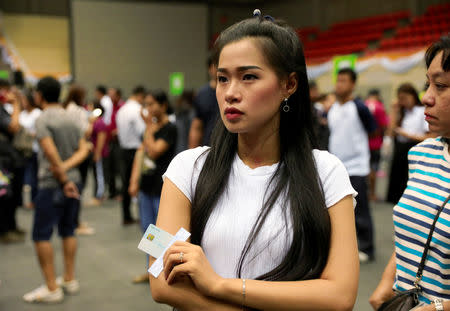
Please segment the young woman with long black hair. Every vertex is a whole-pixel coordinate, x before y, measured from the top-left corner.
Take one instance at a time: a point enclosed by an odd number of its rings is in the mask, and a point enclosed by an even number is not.
[[[164,270],[158,278],[150,278],[152,296],[158,302],[165,303],[181,310],[232,310],[253,309],[276,310],[352,310],[356,298],[359,268],[353,206],[354,192],[344,167],[337,158],[325,151],[314,150],[313,125],[313,112],[310,100],[303,49],[295,31],[283,23],[260,14],[234,25],[222,32],[215,45],[218,82],[216,92],[221,117],[214,130],[211,148],[201,147],[180,153],[171,163],[166,173],[161,197],[157,226],[173,234],[182,226],[192,233],[190,242],[177,242],[164,254]]]
[[[402,83],[397,90],[397,100],[392,104],[390,114],[391,123],[388,131],[394,141],[393,159],[392,157],[387,197],[388,202],[395,204],[399,201],[406,187],[408,179],[408,151],[415,145],[424,140],[434,136],[428,133],[428,126],[424,118],[424,112],[425,108],[420,99],[417,91],[411,83]]]

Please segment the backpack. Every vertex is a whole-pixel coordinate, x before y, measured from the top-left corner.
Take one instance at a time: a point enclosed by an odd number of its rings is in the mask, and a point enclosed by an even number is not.
[[[357,98],[353,100],[356,106],[359,118],[361,121],[368,135],[372,134],[377,128],[377,122],[368,108],[362,100]]]

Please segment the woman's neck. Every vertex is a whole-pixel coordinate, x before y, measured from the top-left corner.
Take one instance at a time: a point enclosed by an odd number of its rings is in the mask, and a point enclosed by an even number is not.
[[[238,135],[238,155],[243,162],[252,169],[257,167],[271,165],[280,162],[280,147],[279,130],[277,129],[262,134],[260,133],[254,134],[244,133]]]

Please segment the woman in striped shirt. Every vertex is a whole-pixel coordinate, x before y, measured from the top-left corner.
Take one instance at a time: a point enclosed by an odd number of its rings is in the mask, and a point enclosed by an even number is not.
[[[449,195],[450,191],[450,156],[449,152],[450,126],[450,36],[444,36],[426,51],[427,79],[429,86],[423,98],[425,106],[425,118],[429,125],[430,131],[441,136],[434,139],[428,139],[412,148],[408,154],[409,166],[409,178],[407,186],[399,202],[394,208],[395,250],[383,274],[381,281],[369,300],[375,311],[385,301],[393,297],[395,291],[401,291],[412,289],[418,268],[431,225],[438,210]],[[422,290],[419,295],[419,300],[424,305],[414,310],[421,311],[450,310],[450,204],[447,204],[439,216],[432,238],[426,261],[422,279],[419,284]]]

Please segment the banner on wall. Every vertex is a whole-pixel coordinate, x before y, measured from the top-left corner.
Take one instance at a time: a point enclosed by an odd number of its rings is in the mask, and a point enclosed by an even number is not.
[[[356,54],[351,54],[347,55],[337,56],[333,58],[333,82],[336,83],[337,74],[340,69],[345,68],[350,68],[354,70],[356,66],[357,56]]]
[[[184,90],[184,74],[180,72],[175,72],[170,74],[169,79],[169,91],[170,95],[174,96],[178,96],[182,94]]]
[[[346,65],[351,65],[352,60],[346,58],[349,55],[336,57],[329,61],[320,64],[307,66],[308,79],[315,79],[322,75],[331,72],[332,70],[334,82],[335,81],[335,77],[338,70],[344,67],[337,67],[344,65],[352,68],[358,73],[360,73],[375,65],[379,65],[391,73],[400,74],[404,73],[410,70],[414,67],[424,62],[424,57],[425,51],[421,49],[420,51],[409,54],[396,57],[392,57],[384,55],[380,56],[374,56],[367,58],[359,59],[355,56],[354,63],[354,67],[348,66]],[[340,64],[336,64],[337,61]]]

